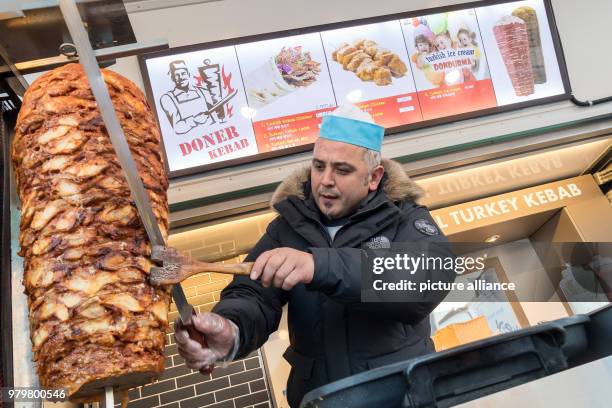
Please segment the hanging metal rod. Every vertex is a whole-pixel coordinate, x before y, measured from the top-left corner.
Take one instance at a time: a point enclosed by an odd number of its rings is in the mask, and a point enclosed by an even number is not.
[[[135,55],[167,49],[169,48],[167,39],[158,39],[150,41],[111,47],[95,50],[94,54],[98,62],[102,62]],[[59,66],[72,62],[78,62],[78,56],[72,57],[68,57],[61,55],[55,57],[47,58],[17,63],[13,65],[22,75],[50,70]],[[12,70],[7,66],[0,66],[0,77],[14,76]]]

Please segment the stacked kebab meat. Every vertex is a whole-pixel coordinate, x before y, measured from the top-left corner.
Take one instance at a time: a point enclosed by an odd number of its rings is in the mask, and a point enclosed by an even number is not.
[[[34,357],[42,388],[67,388],[72,399],[89,400],[106,385],[128,388],[146,383],[163,372],[165,335],[168,324],[169,288],[152,287],[148,281],[151,248],[111,142],[81,65],[69,64],[41,76],[26,92],[18,119],[12,149],[12,155],[22,212],[20,228],[21,255],[24,259],[24,284],[29,304],[30,330]],[[160,135],[153,114],[142,93],[134,84],[117,74],[103,70],[103,76],[164,238],[168,228],[167,188],[168,182],[161,152]]]
[[[521,19],[515,16],[505,16],[494,25],[493,30],[497,44],[516,95],[519,96],[527,96],[535,93],[534,84],[534,73],[530,58],[529,39],[527,27],[526,23]]]

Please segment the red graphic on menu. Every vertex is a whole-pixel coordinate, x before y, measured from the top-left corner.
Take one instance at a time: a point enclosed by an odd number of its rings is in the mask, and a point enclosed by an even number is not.
[[[493,82],[489,79],[476,81],[454,85],[448,85],[442,86],[425,91],[418,92],[418,96],[424,120],[428,120],[494,107],[496,106],[496,99],[493,87]]]
[[[295,115],[253,122],[254,130],[258,147],[260,153],[278,150],[314,143],[319,135],[319,130],[322,119],[325,114],[334,110],[335,107],[307,112]],[[414,123],[422,120],[416,93],[410,93],[363,102],[357,104],[361,109],[371,114],[377,124],[388,128],[410,123]]]
[[[260,153],[274,151],[314,143],[318,136],[320,126],[323,116],[336,108],[327,108],[288,116],[253,122],[253,126],[258,147]]]
[[[223,87],[229,95],[230,94],[232,93],[236,90],[231,86],[232,74],[233,73],[226,74],[225,71],[225,66],[223,66],[221,71],[222,75]]]
[[[452,12],[436,14],[404,20],[402,26],[409,50],[420,104],[424,121],[495,107],[497,102],[486,58],[482,51],[482,39],[479,32],[474,10],[460,10]]]
[[[367,112],[372,116],[376,123],[386,128],[396,127],[402,125],[418,122],[422,120],[417,93],[408,93],[399,95],[362,102],[357,104],[359,108]]]

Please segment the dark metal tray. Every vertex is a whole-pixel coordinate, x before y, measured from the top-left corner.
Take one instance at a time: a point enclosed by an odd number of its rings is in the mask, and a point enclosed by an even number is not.
[[[337,381],[311,391],[306,394],[300,406],[306,408],[351,407],[403,407],[407,408],[436,407],[449,407],[472,400],[580,365],[612,354],[612,304],[586,315],[579,315],[560,319],[510,333],[499,335],[444,351],[430,354],[365,372]]]

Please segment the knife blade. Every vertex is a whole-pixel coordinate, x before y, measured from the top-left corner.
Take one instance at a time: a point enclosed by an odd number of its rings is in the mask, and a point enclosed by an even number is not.
[[[59,5],[72,38],[78,52],[80,62],[83,66],[93,94],[96,100],[113,146],[115,150],[148,237],[152,246],[157,245],[165,246],[164,239],[152,209],[151,203],[138,172],[122,128],[118,119],[107,88],[104,81],[80,15],[74,0],[59,0]],[[194,311],[191,305],[187,302],[185,294],[180,284],[174,284],[172,291],[172,295],[180,315],[181,322],[186,326],[191,326]]]
[[[179,317],[175,323],[175,332],[179,330],[186,330],[191,338],[206,347],[207,347],[207,343],[203,336],[194,326],[192,318],[197,314],[190,303],[187,302],[185,295],[180,283],[173,285],[172,291],[172,295],[179,312]]]
[[[225,96],[209,108],[207,109],[206,114],[210,114],[220,107],[226,103],[235,96],[237,95],[237,90],[234,90],[233,93],[229,94]]]
[[[194,312],[193,308],[191,304],[189,304],[181,287],[180,284],[175,284],[172,289],[172,295],[176,305],[179,312],[180,319],[183,324],[187,325],[191,324],[191,317]]]

